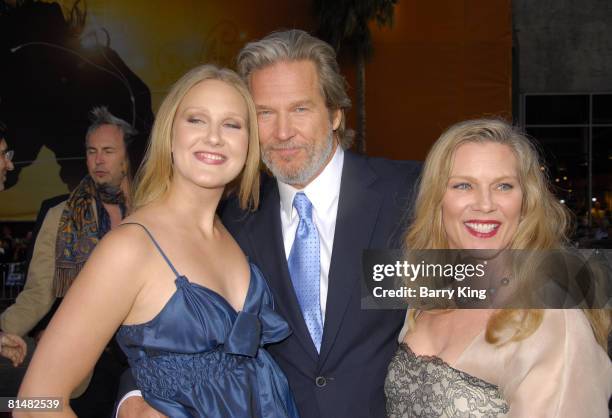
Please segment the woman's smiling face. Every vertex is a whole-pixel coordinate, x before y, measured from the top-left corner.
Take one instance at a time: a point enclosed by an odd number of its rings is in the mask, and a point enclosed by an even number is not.
[[[222,188],[239,175],[245,164],[248,148],[249,133],[247,105],[238,91],[228,83],[218,80],[205,80],[195,85],[185,96],[180,104],[174,119],[172,149],[174,162],[175,180],[183,179],[205,188]]]
[[[461,145],[455,151],[450,175],[442,202],[442,222],[447,235],[448,244],[450,249],[503,249],[508,247],[516,233],[521,216],[523,193],[519,182],[516,156],[509,146],[493,142],[469,142]]]

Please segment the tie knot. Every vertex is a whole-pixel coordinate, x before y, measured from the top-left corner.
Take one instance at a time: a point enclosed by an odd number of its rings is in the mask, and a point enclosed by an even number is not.
[[[313,207],[311,202],[303,192],[298,192],[294,198],[293,205],[296,209],[299,215],[300,219],[312,219],[312,209]]]

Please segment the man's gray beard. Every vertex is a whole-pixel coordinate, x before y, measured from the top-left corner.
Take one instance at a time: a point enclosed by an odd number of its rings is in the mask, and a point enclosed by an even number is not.
[[[283,183],[291,185],[305,185],[311,181],[315,175],[321,171],[330,158],[333,148],[333,131],[330,130],[324,149],[318,155],[314,155],[313,160],[308,163],[303,169],[293,173],[284,173],[277,167],[273,163],[267,156],[265,152],[262,153],[262,160],[266,166],[273,174],[276,179]]]

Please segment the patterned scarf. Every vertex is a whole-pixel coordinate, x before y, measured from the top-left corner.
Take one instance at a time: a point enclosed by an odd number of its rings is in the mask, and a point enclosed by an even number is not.
[[[110,230],[111,225],[110,218],[102,203],[119,204],[122,219],[126,211],[124,195],[119,188],[112,188],[106,187],[99,191],[91,177],[87,175],[70,195],[61,216],[58,229],[55,258],[54,290],[56,297],[63,297],[89,257],[101,238]]]

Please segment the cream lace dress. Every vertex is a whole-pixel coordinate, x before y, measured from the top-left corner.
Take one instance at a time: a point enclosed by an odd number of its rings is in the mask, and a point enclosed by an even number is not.
[[[484,341],[484,331],[479,334],[453,364],[448,364],[436,356],[416,356],[408,345],[402,343],[391,361],[385,383],[387,402],[387,413],[390,418],[425,417],[467,417],[582,418],[608,418],[608,401],[612,392],[612,363],[607,354],[596,342],[588,320],[580,310],[547,310],[539,328],[528,339],[498,347]],[[398,337],[401,344],[408,329],[407,323]]]

